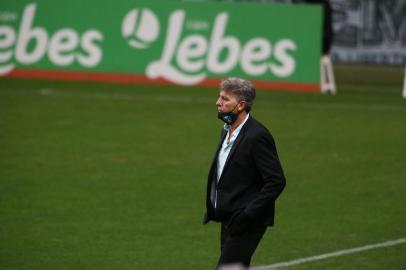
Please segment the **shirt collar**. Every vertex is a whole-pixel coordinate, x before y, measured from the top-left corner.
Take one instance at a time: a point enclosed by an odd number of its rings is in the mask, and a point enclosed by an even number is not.
[[[244,121],[235,129],[234,134],[238,134],[241,129],[248,119],[250,115],[249,113],[248,113]],[[230,130],[230,128],[228,124],[224,124],[224,128],[228,133]]]

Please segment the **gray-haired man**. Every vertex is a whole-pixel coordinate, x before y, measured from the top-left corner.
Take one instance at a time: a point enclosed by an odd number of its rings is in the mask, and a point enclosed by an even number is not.
[[[210,168],[208,178],[206,202],[206,212],[204,218],[205,224],[211,220],[221,223],[221,253],[218,263],[218,268],[224,267],[228,265],[240,265],[244,267],[249,267],[252,256],[267,227],[274,225],[275,201],[285,186],[285,177],[277,153],[273,137],[267,129],[250,115],[251,108],[256,95],[255,88],[251,82],[238,78],[227,78],[221,82],[219,98],[216,103],[218,111],[218,118],[225,122],[221,135],[221,139]]]

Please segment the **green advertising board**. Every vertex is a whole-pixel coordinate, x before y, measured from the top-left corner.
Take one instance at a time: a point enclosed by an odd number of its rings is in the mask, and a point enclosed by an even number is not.
[[[273,4],[194,2],[170,1],[139,1],[135,0],[101,1],[90,0],[86,1],[7,0],[0,3],[0,76],[99,80],[135,83],[173,83],[181,85],[216,85],[219,79],[230,76],[237,76],[256,81],[258,88],[272,88],[306,90],[317,90],[320,78],[321,9],[317,6]]]

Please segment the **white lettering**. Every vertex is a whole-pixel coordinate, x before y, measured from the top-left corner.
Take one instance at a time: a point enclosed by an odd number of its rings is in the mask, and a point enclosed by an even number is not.
[[[74,60],[74,54],[71,52],[77,47],[79,40],[77,33],[71,29],[61,29],[51,38],[48,51],[48,55],[51,61],[57,65],[62,66],[66,66],[71,64]]]
[[[86,32],[85,32],[82,38],[81,42],[81,46],[87,54],[87,56],[82,54],[78,54],[77,57],[79,63],[86,67],[91,67],[95,66],[101,61],[102,57],[102,52],[100,48],[95,44],[97,41],[101,41],[103,40],[103,36],[99,31],[95,30],[90,30]]]
[[[34,27],[34,22],[36,10],[36,4],[30,4],[25,7],[18,32],[11,27],[7,26],[0,26],[0,76],[5,75],[12,71],[15,67],[15,63],[11,60],[15,54],[15,62],[25,64],[33,64],[41,60],[47,53],[50,62],[58,66],[67,66],[73,64],[76,60],[83,66],[88,67],[92,67],[98,64],[102,58],[102,51],[96,42],[103,40],[103,35],[99,31],[92,29],[86,31],[80,38],[80,34],[73,29],[69,28],[63,28],[48,37],[47,31],[42,27]],[[80,50],[79,52],[74,52]]]
[[[155,79],[161,77],[166,79],[172,82],[185,85],[193,85],[198,83],[202,81],[206,76],[206,74],[202,73],[195,75],[188,75],[184,74],[171,65],[172,60],[182,31],[184,22],[185,12],[181,10],[179,10],[172,13],[169,20],[165,43],[162,55],[160,60],[152,62],[148,65],[146,73],[149,78]]]
[[[17,17],[17,14],[13,12],[5,11],[0,11],[0,21],[5,22],[7,22],[16,21]]]
[[[34,19],[35,14],[36,6],[35,4],[29,4],[25,9],[20,27],[19,32],[16,50],[16,59],[20,62],[27,64],[31,64],[36,62],[43,57],[44,53],[45,54],[48,37],[46,31],[42,28],[38,27],[32,28],[32,24]],[[31,53],[27,51],[28,49],[28,45],[31,40],[36,41],[35,46]]]
[[[151,62],[148,66],[146,72],[148,77],[152,79],[162,78],[178,84],[187,85],[193,85],[202,82],[207,76],[204,69],[206,64],[207,71],[216,74],[220,74],[230,72],[239,63],[243,71],[247,74],[253,76],[263,76],[268,70],[279,77],[286,77],[291,75],[295,70],[296,64],[291,52],[296,50],[296,45],[291,39],[282,39],[275,43],[273,62],[270,62],[271,52],[271,42],[265,38],[261,37],[256,37],[249,40],[244,44],[241,44],[238,38],[234,36],[225,34],[228,20],[228,15],[225,11],[217,15],[214,22],[209,41],[204,35],[193,34],[182,39],[183,30],[191,29],[191,22],[185,25],[185,11],[181,10],[177,10],[170,15],[163,49],[159,60]]]
[[[13,55],[13,52],[11,48],[14,43],[16,39],[16,35],[14,30],[10,27],[6,26],[1,26],[0,29],[0,75],[4,75],[8,73],[14,68],[14,64],[12,63],[8,63],[4,65],[1,65],[11,60]],[[2,50],[7,49],[4,51]]]
[[[181,68],[190,72],[197,72],[204,68],[204,59],[192,61],[190,60],[204,56],[207,50],[207,41],[201,36],[197,35],[193,35],[188,37],[180,44],[179,49],[177,55],[177,62]]]
[[[208,56],[207,66],[210,71],[214,73],[224,73],[229,71],[235,66],[238,61],[238,57],[240,49],[240,44],[238,40],[234,37],[230,36],[224,38],[224,34],[228,19],[227,13],[220,13],[216,18],[214,28],[212,33],[209,51]],[[228,53],[224,61],[222,62],[219,60],[222,49],[227,49]]]
[[[261,61],[265,61],[269,58],[271,51],[271,45],[266,39],[262,38],[254,38],[247,42],[242,51],[241,58],[241,65],[242,69],[250,75],[256,76],[264,74],[267,70],[268,67],[266,62],[261,63]]]
[[[296,50],[296,46],[294,42],[292,40],[288,39],[283,39],[276,43],[275,48],[275,53],[274,53],[276,60],[278,60],[281,64],[279,67],[278,65],[271,63],[269,66],[272,73],[279,77],[285,77],[289,76],[294,72],[296,65],[295,61],[293,57],[286,52],[290,51],[294,51]]]

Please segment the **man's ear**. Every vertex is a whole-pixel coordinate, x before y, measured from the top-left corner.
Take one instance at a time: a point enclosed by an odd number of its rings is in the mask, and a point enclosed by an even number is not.
[[[246,102],[244,101],[240,101],[238,105],[238,109],[237,107],[238,112],[240,112],[244,111],[246,106]]]

